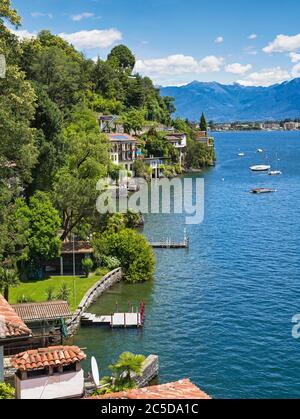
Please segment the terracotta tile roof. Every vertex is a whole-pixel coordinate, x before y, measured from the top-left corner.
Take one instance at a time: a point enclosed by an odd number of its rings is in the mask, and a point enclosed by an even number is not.
[[[155,400],[178,399],[178,400],[193,399],[207,400],[211,399],[209,396],[193,384],[192,384],[190,380],[185,379],[180,381],[161,385],[148,387],[124,392],[108,394],[103,396],[94,396],[89,399],[151,399]]]
[[[44,348],[23,352],[15,356],[11,359],[11,363],[14,368],[20,371],[30,371],[34,370],[41,369],[51,366],[55,367],[60,366],[64,366],[79,362],[86,359],[86,355],[82,352],[80,348],[76,346],[52,346],[54,347]]]
[[[14,310],[4,298],[1,294],[0,297],[0,341],[6,339],[12,339],[29,336],[31,335],[31,331],[24,323]]]
[[[52,320],[69,317],[71,316],[70,308],[66,301],[55,301],[51,302],[34,303],[22,304],[18,304],[12,306],[20,318],[25,322],[33,321],[38,320]]]
[[[80,254],[84,254],[93,253],[94,251],[90,243],[82,241],[77,241],[74,243],[74,247],[75,253]],[[72,254],[73,252],[73,242],[71,241],[69,242],[64,242],[62,245],[62,247],[61,254]]]

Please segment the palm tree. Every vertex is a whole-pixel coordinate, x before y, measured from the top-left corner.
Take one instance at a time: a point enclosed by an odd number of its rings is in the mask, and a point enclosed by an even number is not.
[[[141,377],[143,364],[146,358],[142,355],[136,355],[129,352],[125,352],[121,354],[116,364],[109,366],[110,369],[113,373],[113,380],[114,386],[118,392],[126,389],[135,388],[136,386],[133,376],[135,374]]]
[[[18,286],[20,281],[19,279],[19,275],[17,271],[13,269],[8,269],[1,267],[0,268],[0,289],[3,293],[4,294],[4,298],[8,301],[9,297],[9,288],[12,287]]]

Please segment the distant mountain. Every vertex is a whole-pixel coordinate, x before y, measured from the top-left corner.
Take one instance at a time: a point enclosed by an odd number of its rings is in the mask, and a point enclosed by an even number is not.
[[[162,96],[171,96],[175,98],[175,103],[177,110],[176,115],[187,119],[198,121],[203,110],[208,120],[212,120],[216,122],[251,121],[279,120],[290,118],[300,118],[300,77],[291,81],[278,84],[268,87],[245,87],[238,84],[228,85],[223,85],[215,82],[209,83],[195,81],[187,85],[180,87],[163,87],[160,89]]]

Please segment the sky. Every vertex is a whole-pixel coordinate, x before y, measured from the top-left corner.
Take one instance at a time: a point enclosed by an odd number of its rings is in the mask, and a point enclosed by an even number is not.
[[[13,5],[22,17],[22,25],[17,32],[19,37],[33,37],[42,29],[48,29],[66,39],[89,58],[105,58],[112,48],[121,43],[127,45],[136,56],[136,71],[143,75],[150,76],[157,85],[168,86],[180,86],[195,80],[209,82],[215,81],[226,84],[237,83],[247,86],[267,86],[300,77],[300,4],[298,0],[193,0],[12,0]]]

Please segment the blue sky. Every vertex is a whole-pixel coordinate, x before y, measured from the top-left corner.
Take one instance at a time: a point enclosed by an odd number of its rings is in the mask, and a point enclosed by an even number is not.
[[[214,0],[208,1],[196,0],[33,0],[12,0],[13,5],[19,12],[24,20],[19,32],[19,36],[32,36],[42,29],[50,29],[54,34],[59,34],[91,58],[99,56],[105,58],[112,47],[120,43],[128,45],[135,54],[137,61],[136,70],[143,74],[152,77],[156,84],[167,85],[181,85],[195,80],[228,83],[238,82],[245,85],[269,85],[300,76],[300,5],[299,0],[252,0]]]

